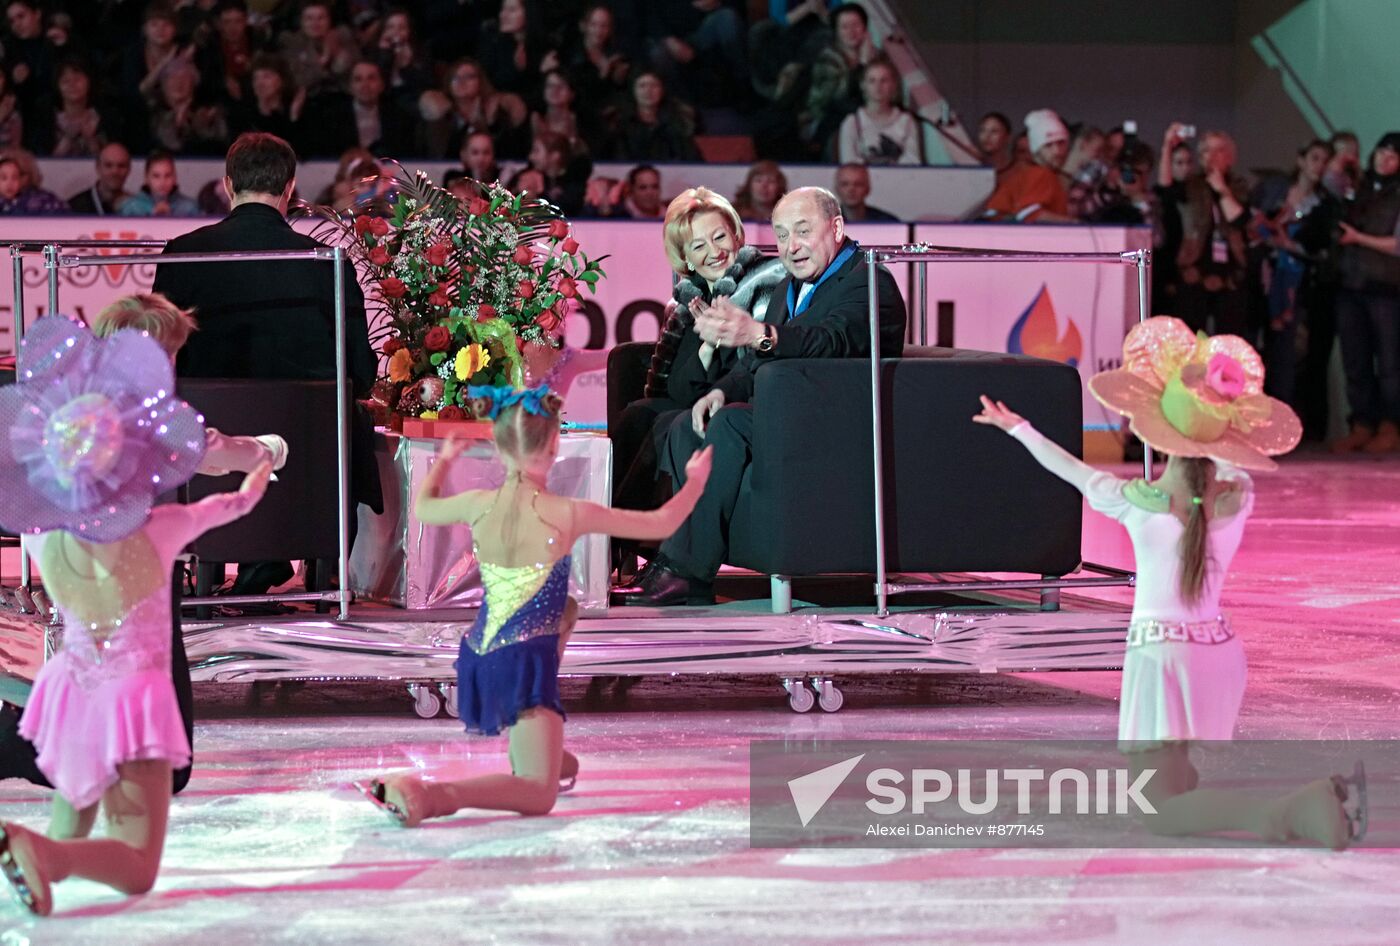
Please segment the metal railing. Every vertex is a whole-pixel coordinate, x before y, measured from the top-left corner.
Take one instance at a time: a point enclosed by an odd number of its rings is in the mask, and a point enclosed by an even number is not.
[[[873,491],[876,561],[876,592],[878,616],[888,616],[888,595],[919,590],[961,590],[1021,588],[1042,589],[1043,603],[1053,601],[1060,588],[1131,584],[1133,580],[1129,573],[1085,563],[1084,568],[1107,577],[1082,579],[1055,578],[957,583],[921,582],[889,583],[885,545],[883,425],[883,410],[880,377],[881,359],[877,267],[884,263],[903,262],[916,265],[917,298],[920,344],[927,344],[927,266],[931,263],[1031,262],[1036,263],[1078,263],[1135,266],[1137,277],[1139,322],[1149,318],[1149,276],[1152,252],[1146,249],[1121,252],[1084,252],[1080,253],[1012,251],[910,244],[899,246],[861,247],[868,271],[868,306],[870,341]],[[1144,451],[1144,476],[1151,479],[1152,455],[1150,448]]]
[[[42,252],[46,272],[50,314],[59,311],[59,270],[108,265],[129,265],[143,261],[168,264],[306,260],[329,262],[333,268],[336,377],[342,382],[337,385],[336,408],[338,519],[338,587],[335,591],[282,594],[183,598],[182,605],[240,604],[291,601],[338,602],[338,619],[347,621],[352,598],[349,579],[349,397],[344,380],[348,374],[344,284],[346,257],[342,247],[321,247],[304,250],[236,251],[217,253],[138,253],[118,255],[62,255],[59,249],[162,249],[167,242],[162,240],[72,240],[64,241],[18,241],[5,244],[10,246],[14,276],[14,318],[16,355],[23,335],[23,254]],[[21,586],[30,592],[33,580],[27,551],[21,538]]]

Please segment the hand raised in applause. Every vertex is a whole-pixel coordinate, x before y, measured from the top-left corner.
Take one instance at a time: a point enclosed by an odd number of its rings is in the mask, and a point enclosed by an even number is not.
[[[1021,416],[1010,410],[1003,402],[993,401],[983,394],[980,398],[983,410],[972,418],[974,422],[997,427],[1003,431],[1008,432],[1024,420]]]
[[[703,340],[718,347],[739,348],[754,345],[764,334],[762,324],[742,309],[732,303],[727,297],[720,296],[707,305],[696,302],[694,309],[696,318],[695,331]]]

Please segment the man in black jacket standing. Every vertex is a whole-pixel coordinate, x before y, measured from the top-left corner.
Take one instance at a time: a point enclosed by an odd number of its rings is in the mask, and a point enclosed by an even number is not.
[[[856,243],[847,238],[838,200],[824,188],[808,187],[789,192],[776,206],[772,220],[781,260],[789,276],[778,284],[764,321],[758,321],[723,298],[697,310],[696,330],[704,341],[741,350],[736,364],[690,411],[673,422],[664,442],[671,470],[683,470],[688,456],[703,445],[714,446],[713,469],[704,494],[683,526],[661,545],[660,554],[634,586],[617,590],[628,604],[655,606],[713,603],[712,581],[727,553],[727,535],[744,476],[752,456],[754,374],[769,360],[788,358],[869,357],[868,269]],[[881,357],[896,357],[902,353],[907,311],[893,276],[883,266],[877,270]]]
[[[178,306],[193,309],[199,327],[176,358],[177,377],[299,379],[335,379],[334,268],[325,261],[283,261],[184,263],[157,267],[153,288]],[[167,242],[165,253],[207,253],[246,250],[306,250],[324,245],[292,229],[285,216],[295,185],[297,158],[289,143],[273,135],[251,131],[240,136],[227,151],[224,185],[232,207],[226,219]],[[363,297],[352,264],[343,267],[348,371],[357,397],[366,395],[374,382],[377,365],[370,345]],[[291,565],[282,561],[241,568],[235,593],[258,594],[291,578]],[[358,501],[379,506],[377,472],[368,464],[352,462],[352,488]]]

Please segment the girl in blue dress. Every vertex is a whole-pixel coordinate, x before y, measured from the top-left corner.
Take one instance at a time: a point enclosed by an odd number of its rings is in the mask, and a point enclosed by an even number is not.
[[[683,488],[660,509],[648,512],[615,509],[550,493],[545,481],[558,449],[560,398],[543,386],[530,389],[470,388],[476,415],[492,417],[495,442],[508,475],[499,490],[471,490],[451,496],[438,496],[439,485],[463,444],[448,437],[415,500],[417,519],[427,525],[469,524],[482,578],[485,597],[474,624],[462,639],[457,663],[459,716],[468,731],[491,735],[508,732],[511,773],[448,781],[428,781],[411,772],[393,774],[361,786],[370,799],[408,827],[467,807],[543,815],[552,810],[562,781],[571,782],[578,769],[577,759],[562,748],[564,715],[557,684],[559,662],[576,617],[576,603],[568,596],[569,552],[577,538],[593,532],[640,540],[662,540],[673,533],[694,508],[710,472],[709,448],[690,459]]]

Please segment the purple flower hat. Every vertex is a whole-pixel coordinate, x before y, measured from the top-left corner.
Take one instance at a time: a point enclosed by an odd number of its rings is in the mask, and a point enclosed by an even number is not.
[[[0,453],[1,526],[17,533],[36,533],[60,528],[91,542],[112,542],[130,535],[146,522],[156,497],[185,483],[194,475],[205,450],[203,416],[174,395],[174,374],[168,355],[146,332],[128,329],[99,340],[84,326],[61,315],[40,318],[21,341],[14,385],[0,387]]]

